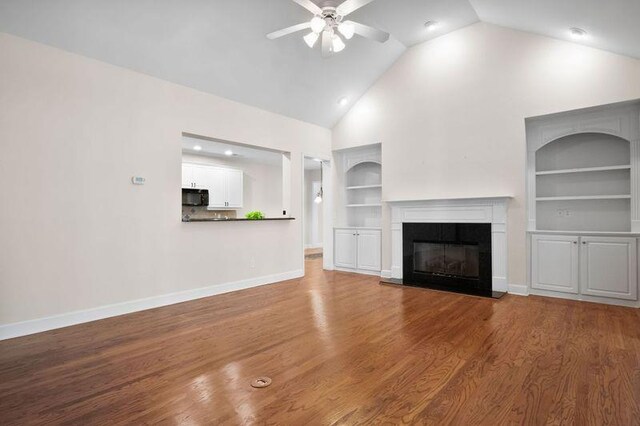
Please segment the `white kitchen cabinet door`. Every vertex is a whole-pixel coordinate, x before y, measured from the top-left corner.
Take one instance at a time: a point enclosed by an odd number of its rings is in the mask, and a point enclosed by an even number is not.
[[[372,271],[381,271],[381,232],[378,230],[357,230],[357,269]]]
[[[196,189],[209,189],[208,187],[210,180],[210,167],[203,165],[191,165],[192,173],[192,179]]]
[[[227,169],[226,172],[227,200],[227,207],[236,208],[243,208],[243,173],[241,170]]]
[[[579,248],[577,236],[546,235],[532,235],[532,257],[531,288],[577,294],[579,289]]]
[[[209,191],[209,207],[223,209],[226,207],[227,197],[226,174],[226,170],[221,168],[210,167],[208,171],[207,182],[207,188]]]
[[[182,163],[182,188],[193,188],[194,186],[194,169],[193,165],[186,163]]]
[[[587,295],[622,299],[637,300],[637,271],[636,238],[602,237],[582,237],[580,246],[581,256],[581,293]]]
[[[338,267],[355,269],[356,265],[357,237],[355,229],[335,229],[334,234],[334,265]]]

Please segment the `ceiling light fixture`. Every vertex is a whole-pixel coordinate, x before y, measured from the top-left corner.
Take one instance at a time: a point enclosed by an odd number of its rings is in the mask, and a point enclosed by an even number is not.
[[[344,42],[342,41],[341,37],[336,34],[333,34],[331,38],[331,48],[332,52],[337,53],[343,50],[346,46]]]
[[[347,97],[343,97],[339,99],[338,104],[341,106],[346,106],[348,103],[348,99]]]
[[[227,150],[223,153],[227,156],[231,156],[233,155],[233,151],[231,150]]]
[[[314,198],[314,203],[318,204],[322,203],[323,199],[323,167],[322,160],[320,160],[320,189],[316,195],[315,200]]]
[[[387,32],[345,19],[348,15],[373,1],[374,0],[342,0],[338,6],[328,5],[321,7],[311,0],[292,0],[313,14],[311,20],[267,34],[267,38],[273,40],[301,31],[311,29],[311,33],[303,36],[304,42],[312,49],[316,44],[321,44],[322,57],[329,57],[345,49],[345,40],[350,40],[356,34],[362,37],[382,43],[386,42],[390,36]],[[322,1],[323,4],[333,4],[333,1]],[[321,43],[317,43],[320,38]]]
[[[569,33],[572,38],[575,39],[583,39],[587,36],[587,32],[580,28],[574,27],[569,29]]]
[[[318,34],[322,32],[325,28],[326,24],[325,20],[320,16],[315,15],[311,20],[310,23],[310,27],[314,33]]]
[[[439,25],[440,24],[436,21],[430,21],[432,20],[425,22],[425,24],[424,25],[428,32],[429,31],[433,31],[437,29]]]
[[[355,29],[354,25],[350,22],[342,22],[337,26],[338,30],[345,38],[345,39],[349,40],[353,37],[355,33]]]
[[[199,145],[195,145],[193,148],[193,150],[197,151],[201,151],[202,149],[203,148]]]
[[[313,48],[319,37],[318,33],[311,31],[313,32],[311,32],[305,36],[303,38],[306,44],[311,48]]]

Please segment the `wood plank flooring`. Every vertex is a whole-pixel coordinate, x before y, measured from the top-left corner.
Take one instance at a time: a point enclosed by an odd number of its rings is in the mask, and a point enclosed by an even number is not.
[[[379,285],[375,277],[321,271],[321,259],[307,261],[307,278],[189,302],[35,335],[0,342],[0,424],[284,424],[291,425],[366,424],[576,424],[640,424],[640,310],[536,297],[506,296],[499,301],[449,293]],[[261,374],[273,378],[273,385],[264,389],[250,388],[250,381]]]

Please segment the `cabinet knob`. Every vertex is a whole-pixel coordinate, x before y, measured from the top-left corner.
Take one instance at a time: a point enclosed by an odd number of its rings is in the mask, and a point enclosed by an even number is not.
[[[586,241],[583,241],[582,244],[585,245],[586,245]]]
[[[573,244],[577,244],[577,241],[573,241]]]

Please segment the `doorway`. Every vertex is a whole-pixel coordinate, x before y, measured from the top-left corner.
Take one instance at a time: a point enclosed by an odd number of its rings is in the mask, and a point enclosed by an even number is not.
[[[322,229],[322,219],[323,213],[322,209],[323,195],[324,190],[322,184],[322,161],[315,159],[305,157],[304,170],[304,241],[305,259],[321,258],[323,254]]]

